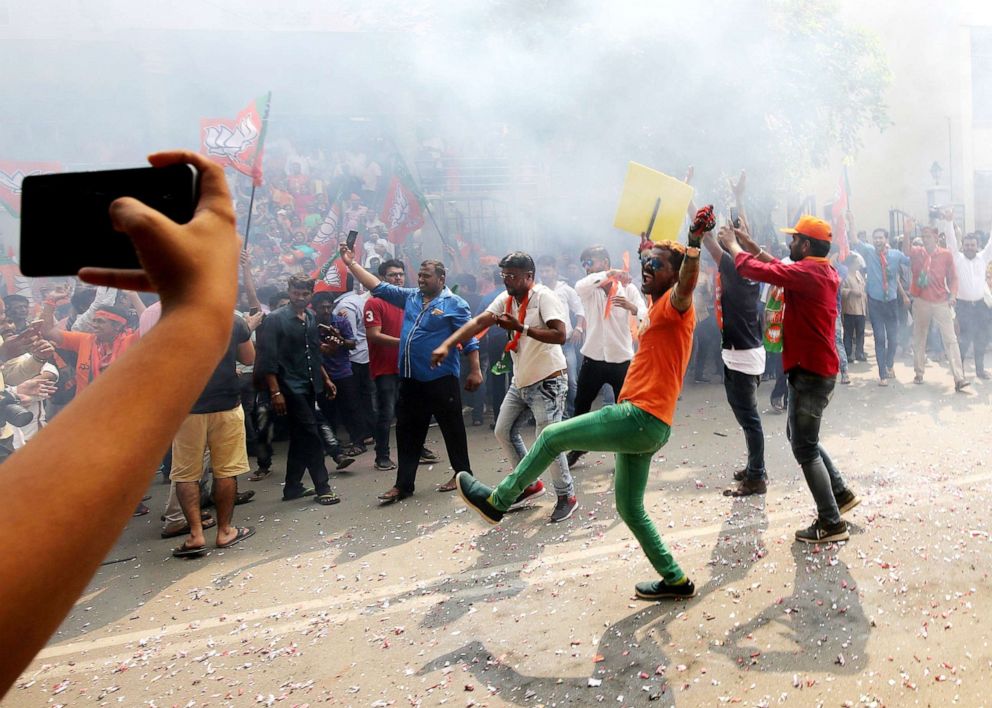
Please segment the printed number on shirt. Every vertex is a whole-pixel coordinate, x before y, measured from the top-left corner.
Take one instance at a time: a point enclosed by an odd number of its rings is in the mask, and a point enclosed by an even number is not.
[[[365,313],[365,317],[366,321],[370,323],[374,321],[374,313],[370,310]]]

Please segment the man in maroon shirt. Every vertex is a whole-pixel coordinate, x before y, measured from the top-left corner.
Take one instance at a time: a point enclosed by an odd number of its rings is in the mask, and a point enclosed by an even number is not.
[[[912,246],[912,239],[915,223],[906,218],[903,251],[910,258],[912,273],[910,292],[912,299],[915,383],[922,385],[926,361],[926,342],[931,320],[937,324],[955,383],[955,391],[960,392],[970,384],[964,377],[962,361],[953,319],[954,306],[957,296],[958,281],[952,252],[947,249],[938,246],[938,235],[934,228],[927,226],[922,229],[923,246]]]
[[[858,505],[861,499],[848,488],[818,440],[822,415],[832,395],[839,367],[839,361],[835,345],[835,327],[840,279],[836,271],[827,260],[832,236],[829,224],[812,216],[803,216],[792,229],[781,230],[792,235],[790,257],[794,263],[785,264],[765,253],[740,229],[720,231],[720,242],[734,259],[736,268],[741,276],[784,288],[783,367],[789,381],[789,400],[787,432],[794,456],[801,466],[817,507],[817,519],[810,527],[796,532],[796,540],[808,543],[824,543],[849,539],[847,524],[840,516]]]
[[[375,447],[375,470],[393,470],[397,466],[390,458],[389,438],[391,425],[394,418],[399,386],[398,349],[403,320],[403,310],[377,297],[370,297],[364,307],[365,324],[370,356],[370,373],[375,387],[377,399],[377,417],[374,429]],[[402,261],[389,259],[379,265],[378,274],[383,281],[402,288],[405,283],[405,270]]]

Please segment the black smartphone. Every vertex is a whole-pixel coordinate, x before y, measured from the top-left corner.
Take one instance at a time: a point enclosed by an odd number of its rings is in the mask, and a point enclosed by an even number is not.
[[[127,196],[135,198],[180,224],[191,221],[198,199],[199,174],[191,165],[179,164],[161,168],[143,168],[25,176],[22,185],[20,267],[23,274],[30,277],[75,275],[82,267],[98,267],[136,269],[141,267],[136,253],[128,236],[113,229],[109,215],[109,206],[117,198]]]
[[[358,232],[354,230],[349,231],[346,241],[347,248],[353,252],[357,241]]]
[[[739,209],[735,207],[730,207],[730,222],[734,228],[741,228],[741,222],[739,214]]]

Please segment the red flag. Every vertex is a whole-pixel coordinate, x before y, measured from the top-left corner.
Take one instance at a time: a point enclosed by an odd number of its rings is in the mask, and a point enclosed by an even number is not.
[[[399,175],[394,175],[389,185],[384,202],[380,218],[388,230],[388,240],[395,244],[402,244],[410,234],[424,226],[424,221],[420,198],[417,194],[411,180],[402,180]]]
[[[200,152],[223,166],[229,166],[252,178],[256,187],[262,183],[262,163],[264,136],[270,96],[254,100],[233,119],[221,118],[209,118],[201,119],[200,139],[201,143]]]
[[[831,208],[831,215],[833,242],[837,245],[841,262],[845,261],[849,254],[849,247],[848,228],[846,217],[848,210],[848,196],[845,179],[843,175],[839,181],[837,194]]]
[[[347,290],[347,277],[349,273],[348,269],[340,258],[338,251],[338,237],[340,221],[340,206],[336,203],[332,205],[311,244],[317,253],[316,262],[321,265],[309,276],[316,280],[314,291],[343,292]],[[354,252],[356,260],[361,261],[362,247],[360,238]]]
[[[31,175],[62,172],[62,167],[60,163],[50,162],[28,162],[0,160],[0,203],[15,217],[19,217],[20,213],[22,184],[24,177]]]

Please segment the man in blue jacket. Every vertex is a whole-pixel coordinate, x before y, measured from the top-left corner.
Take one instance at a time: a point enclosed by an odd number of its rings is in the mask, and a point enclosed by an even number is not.
[[[413,493],[418,465],[432,415],[438,423],[454,473],[471,472],[459,385],[460,363],[458,357],[450,357],[435,367],[431,367],[431,352],[473,317],[468,304],[445,287],[445,267],[441,261],[425,260],[418,271],[418,288],[402,288],[383,282],[355,262],[352,251],[344,244],[340,248],[341,258],[355,278],[379,298],[402,309],[404,313],[399,350],[399,366],[400,382],[396,430],[398,465],[395,486],[377,497],[384,505],[406,498]],[[482,383],[477,339],[473,338],[462,347],[470,366],[465,390],[475,391]],[[454,476],[437,491],[452,491],[456,488]]]

